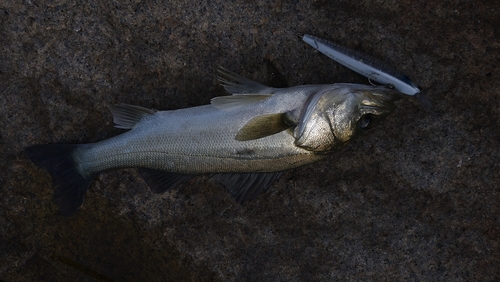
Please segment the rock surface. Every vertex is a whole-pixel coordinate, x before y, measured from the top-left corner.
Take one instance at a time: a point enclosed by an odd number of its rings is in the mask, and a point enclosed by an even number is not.
[[[0,262],[0,281],[333,281],[337,280],[434,281],[491,281],[500,279],[500,141],[499,116],[500,12],[494,1],[356,1],[194,1],[49,1],[5,1],[0,1]],[[290,85],[343,82],[368,83],[363,78],[319,54],[299,39],[303,32],[329,39],[388,62],[416,81],[433,104],[429,112],[414,97],[404,96],[395,112],[384,123],[324,162],[287,172],[269,191],[243,206],[235,203],[225,190],[207,177],[195,178],[182,187],[163,195],[152,194],[133,168],[102,173],[88,191],[85,204],[73,217],[61,217],[53,201],[50,175],[29,162],[22,149],[32,144],[95,142],[122,132],[112,127],[112,118],[106,105],[121,102],[159,109],[173,109],[207,104],[213,96],[225,95],[216,78],[218,65],[265,83],[267,75],[264,58],[271,58]]]

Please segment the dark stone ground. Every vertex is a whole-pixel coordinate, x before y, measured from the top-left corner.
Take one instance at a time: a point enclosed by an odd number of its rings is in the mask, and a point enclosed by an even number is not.
[[[375,280],[398,281],[491,281],[500,279],[499,67],[500,63],[500,9],[495,1],[265,1],[170,1],[169,5],[147,1],[63,1],[0,1],[0,281],[290,281]],[[264,83],[268,77],[263,58],[270,57],[291,85],[342,82],[368,83],[364,79],[316,52],[298,38],[303,32],[330,39],[384,60],[410,76],[433,103],[432,112],[424,111],[417,100],[406,95],[393,115],[380,126],[326,161],[287,172],[271,189],[254,201],[240,206],[219,185],[205,177],[195,178],[183,187],[163,195],[152,194],[134,169],[104,172],[90,188],[84,206],[75,216],[63,218],[52,201],[51,176],[28,161],[22,149],[32,144],[64,142],[79,143],[101,140],[122,132],[114,127],[106,105],[121,102],[160,109],[173,109],[207,104],[212,97],[225,94],[216,79],[216,67],[223,66]]]

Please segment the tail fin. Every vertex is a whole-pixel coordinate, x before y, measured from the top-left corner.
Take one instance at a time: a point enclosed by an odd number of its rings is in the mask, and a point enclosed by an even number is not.
[[[82,204],[87,190],[92,182],[94,177],[81,175],[77,168],[77,164],[73,157],[73,153],[79,145],[45,144],[47,145],[36,145],[25,148],[25,152],[32,162],[38,166],[48,171],[51,175],[55,189],[54,198],[60,209],[62,214],[68,216],[74,213]]]

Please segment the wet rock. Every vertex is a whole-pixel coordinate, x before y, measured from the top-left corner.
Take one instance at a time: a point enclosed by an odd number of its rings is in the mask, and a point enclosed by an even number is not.
[[[0,279],[7,281],[181,281],[190,280],[299,281],[366,280],[498,280],[500,259],[499,123],[499,9],[490,1],[448,3],[404,1],[295,1],[291,3],[271,1],[172,1],[163,4],[152,1],[89,1],[82,3],[60,0],[48,4],[37,1],[0,3],[0,259]],[[324,162],[287,172],[272,189],[246,205],[238,205],[219,185],[206,177],[199,177],[164,195],[152,194],[133,168],[102,173],[91,187],[84,205],[74,217],[62,218],[52,200],[51,177],[31,163],[22,152],[24,147],[38,143],[93,142],[121,133],[112,127],[112,118],[105,105],[121,102],[159,109],[172,109],[207,104],[212,97],[225,94],[216,79],[216,68],[220,65],[261,82],[269,76],[263,59],[270,58],[289,84],[348,82],[367,83],[364,79],[314,51],[299,39],[303,32],[324,37],[386,61],[415,80],[432,103],[431,112],[424,110],[416,98],[403,97],[396,112],[378,127]]]

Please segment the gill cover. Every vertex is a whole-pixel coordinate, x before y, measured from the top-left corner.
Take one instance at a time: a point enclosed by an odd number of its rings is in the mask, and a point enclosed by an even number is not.
[[[335,145],[335,138],[332,132],[328,111],[332,112],[334,105],[339,103],[335,97],[341,96],[336,94],[343,89],[333,88],[322,90],[311,96],[306,106],[301,115],[299,124],[296,128],[295,134],[296,138],[295,145],[311,151],[320,152],[331,151]]]
[[[320,91],[312,96],[302,112],[299,120],[299,124],[296,128],[294,133],[296,146],[318,153],[329,153],[339,148],[367,129],[372,127],[372,125],[390,114],[395,109],[394,101],[399,100],[400,96],[397,91],[381,87],[375,87],[363,85],[349,84],[336,84]]]

